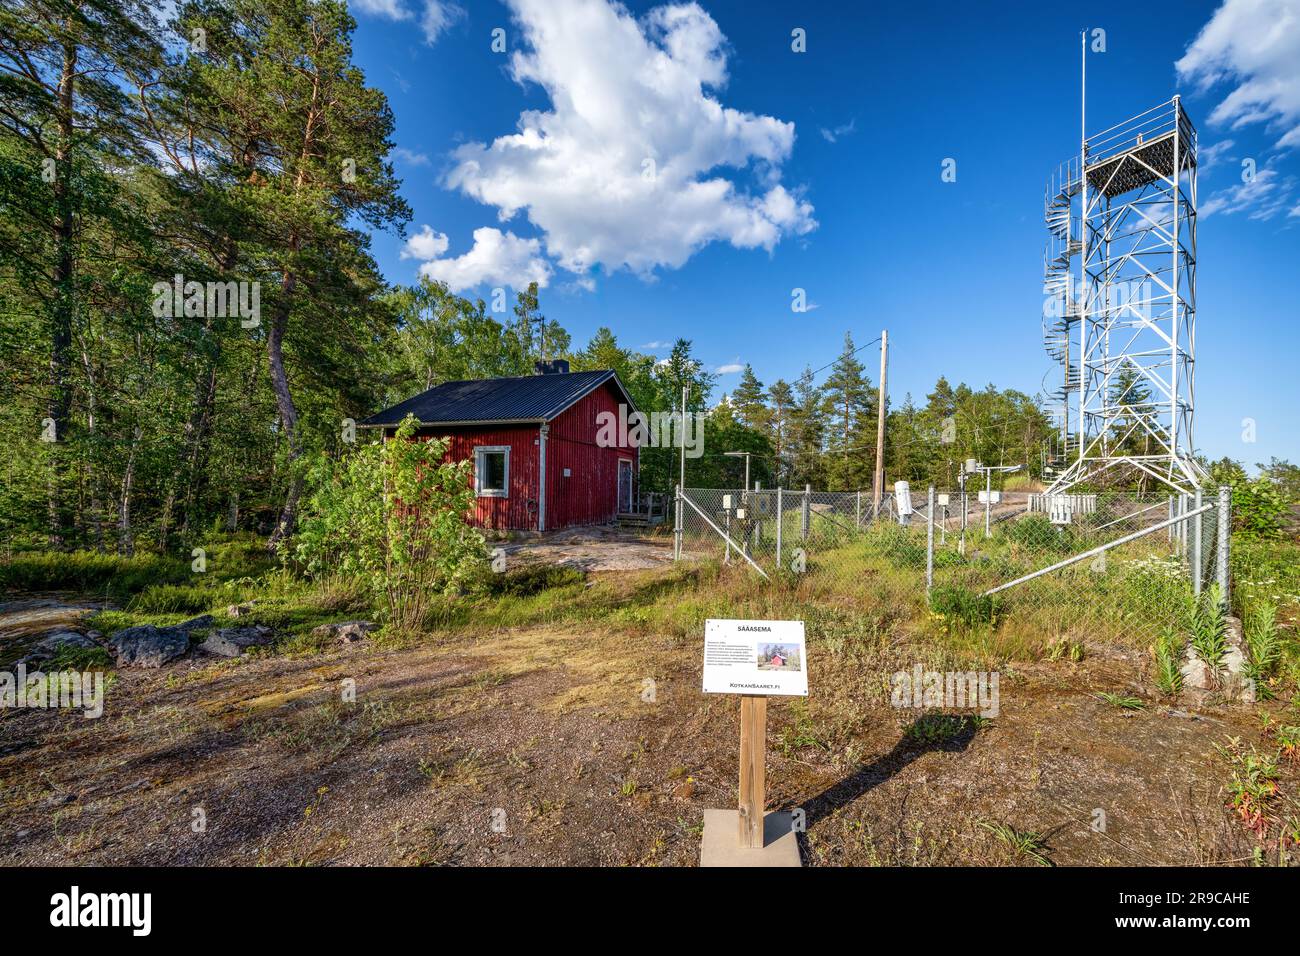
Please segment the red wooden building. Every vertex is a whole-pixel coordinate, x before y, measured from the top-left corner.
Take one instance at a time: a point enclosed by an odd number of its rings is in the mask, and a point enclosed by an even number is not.
[[[449,438],[449,459],[474,461],[475,523],[486,528],[505,530],[547,530],[613,522],[620,512],[631,512],[639,470],[639,449],[633,445],[608,445],[598,442],[599,414],[606,411],[623,420],[637,409],[615,372],[608,370],[569,373],[566,361],[539,363],[539,375],[444,383],[368,418],[359,427],[382,428],[388,436],[409,413],[417,418],[420,436]],[[614,428],[615,435],[626,436],[627,428]]]

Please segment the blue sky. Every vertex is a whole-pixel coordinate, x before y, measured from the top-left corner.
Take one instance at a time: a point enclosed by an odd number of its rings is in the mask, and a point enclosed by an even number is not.
[[[1300,0],[1089,4],[1087,11],[1039,3],[862,5],[714,0],[678,7],[636,2],[613,7],[603,0],[354,0],[356,60],[389,99],[396,116],[397,169],[416,216],[406,237],[375,235],[373,249],[390,282],[413,282],[422,267],[473,297],[540,277],[544,313],[566,325],[579,345],[600,325],[610,325],[623,344],[663,355],[672,339],[685,335],[728,390],[737,376],[725,370],[749,361],[764,384],[832,361],[847,329],[861,345],[890,329],[890,399],[923,398],[937,378],[1038,391],[1050,366],[1040,342],[1043,185],[1052,168],[1079,148],[1079,30],[1104,28],[1106,51],[1089,54],[1088,113],[1092,132],[1181,94],[1201,142],[1197,450],[1255,463],[1275,455],[1300,460],[1299,382],[1289,341],[1300,299]],[[520,129],[542,130],[555,148],[539,160],[535,151],[504,148]],[[790,309],[796,287],[814,307],[800,315]],[[956,182],[942,181],[942,162],[956,159]],[[1242,183],[1244,158],[1255,160],[1256,180]],[[1245,418],[1256,421],[1256,442],[1242,441]],[[806,53],[791,50],[796,28],[805,31]],[[637,186],[652,173],[661,191]],[[863,353],[874,379],[877,354]]]

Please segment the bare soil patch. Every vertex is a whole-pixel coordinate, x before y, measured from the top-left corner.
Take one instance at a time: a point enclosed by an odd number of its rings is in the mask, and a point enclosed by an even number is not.
[[[401,649],[384,649],[367,642],[304,657],[264,656],[232,661],[185,660],[156,671],[120,671],[110,686],[102,719],[55,711],[0,711],[0,862],[7,864],[230,864],[695,865],[704,808],[735,805],[738,701],[700,692],[700,646],[667,636],[555,625],[452,635]],[[1224,810],[1225,767],[1213,749],[1228,736],[1257,737],[1258,718],[1248,709],[1121,711],[1093,695],[1133,686],[1143,662],[1121,653],[1012,668],[1002,674],[1001,712],[994,720],[932,744],[905,733],[915,714],[865,703],[847,731],[829,739],[797,700],[774,700],[769,710],[769,807],[803,807],[809,823],[802,850],[809,865],[1032,864],[981,824],[993,822],[1041,834],[1045,857],[1057,864],[1248,862],[1254,841]],[[825,651],[810,645],[810,672],[815,696],[818,668],[837,667]]]

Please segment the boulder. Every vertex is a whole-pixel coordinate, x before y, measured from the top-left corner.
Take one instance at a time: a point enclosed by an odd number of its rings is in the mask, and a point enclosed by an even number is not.
[[[211,632],[204,642],[199,645],[199,650],[214,656],[232,658],[241,656],[249,647],[270,645],[274,638],[274,633],[270,627],[258,626],[225,628]]]
[[[98,646],[90,636],[76,631],[60,630],[49,635],[30,648],[27,654],[18,662],[28,667],[37,666],[50,662],[64,648],[94,648]]]
[[[214,617],[210,614],[206,614],[193,618],[174,626],[187,634],[195,630],[209,628],[215,623]]]
[[[377,629],[378,625],[373,622],[357,620],[324,624],[314,628],[312,632],[313,636],[336,640],[342,643],[352,643],[365,639],[369,632]]]
[[[157,668],[187,653],[190,645],[188,632],[176,627],[159,628],[153,625],[140,625],[119,631],[108,641],[108,649],[113,655],[118,666]]]
[[[226,610],[227,616],[233,618],[237,618],[249,614],[255,607],[256,599],[241,603],[228,606]]]
[[[1256,699],[1256,687],[1248,675],[1249,670],[1242,624],[1238,617],[1224,616],[1227,649],[1217,674],[1203,661],[1189,642],[1181,669],[1185,696],[1197,703],[1205,703],[1215,698],[1244,703],[1254,703]]]

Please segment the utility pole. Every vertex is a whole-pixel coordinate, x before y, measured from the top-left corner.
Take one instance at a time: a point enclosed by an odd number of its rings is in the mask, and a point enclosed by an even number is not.
[[[882,495],[884,480],[884,451],[885,431],[887,350],[888,346],[887,330],[882,330],[880,373],[878,395],[878,417],[876,459],[874,479],[873,502],[873,516],[878,516]]]

